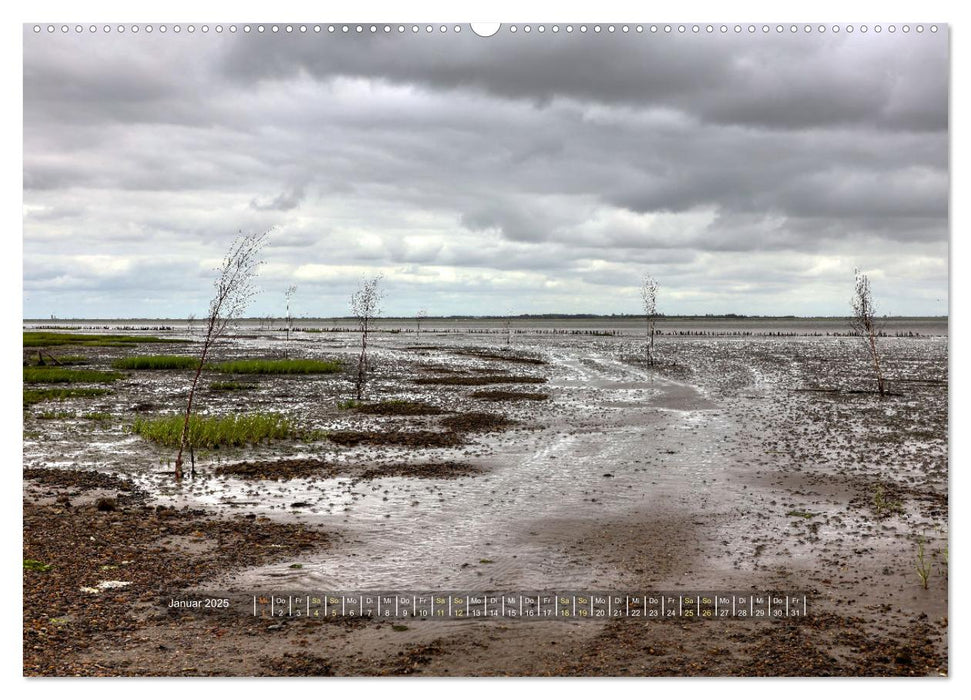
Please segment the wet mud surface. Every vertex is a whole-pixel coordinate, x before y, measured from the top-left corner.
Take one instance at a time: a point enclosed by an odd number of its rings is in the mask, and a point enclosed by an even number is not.
[[[243,390],[203,392],[201,411],[216,413],[283,411],[321,439],[197,453],[197,478],[174,483],[168,452],[129,433],[134,417],[178,412],[188,377],[178,372],[130,372],[105,396],[45,402],[24,409],[25,558],[52,565],[48,571],[25,570],[25,672],[34,674],[145,675],[935,675],[947,674],[948,548],[947,337],[886,338],[882,344],[894,395],[878,397],[852,337],[661,338],[661,363],[648,367],[638,337],[517,336],[511,349],[483,346],[482,339],[428,332],[421,339],[379,335],[374,351],[375,373],[364,405],[352,406],[353,372],[321,377],[246,377]],[[325,622],[158,615],[148,597],[177,586],[212,591],[436,590],[805,591],[812,601],[807,619],[778,621],[652,622]],[[92,574],[66,544],[84,532],[97,541],[108,530],[114,549],[86,553],[99,566],[131,561],[131,587],[98,594],[115,622],[80,621]],[[312,358],[353,358],[352,335],[307,333],[289,352]],[[282,340],[255,332],[220,349],[226,358],[275,356]],[[96,369],[132,349],[84,348]],[[914,569],[921,549],[928,573],[926,589]],[[159,544],[163,526],[179,547]],[[123,610],[135,598],[145,604],[138,613]],[[97,510],[103,498],[115,499],[112,510]]]

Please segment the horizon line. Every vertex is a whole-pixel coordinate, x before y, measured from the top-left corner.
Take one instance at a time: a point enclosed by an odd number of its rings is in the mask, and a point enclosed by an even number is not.
[[[566,320],[605,319],[646,319],[648,315],[627,313],[618,314],[564,313],[497,314],[455,314],[421,317],[424,322],[435,320],[545,319],[550,320],[562,319]],[[746,319],[762,319],[843,320],[851,318],[851,315],[742,314],[734,313],[690,314],[667,314],[659,313],[654,315],[655,320],[666,320],[723,319],[727,320]],[[146,320],[169,321],[189,321],[188,317],[117,316],[119,317],[72,317],[22,318],[22,322],[81,321],[127,321]],[[949,319],[949,313],[935,315],[883,315],[876,317],[882,319]],[[293,316],[292,321],[356,320],[356,316],[344,315],[342,316]],[[287,320],[286,316],[265,315],[238,317],[237,321]],[[372,320],[416,320],[416,314],[406,316],[377,316]],[[199,316],[194,321],[202,321],[205,317]]]

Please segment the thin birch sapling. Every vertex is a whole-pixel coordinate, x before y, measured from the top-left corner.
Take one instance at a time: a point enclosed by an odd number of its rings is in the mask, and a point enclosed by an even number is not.
[[[868,276],[855,268],[855,286],[851,304],[853,312],[850,323],[852,329],[861,339],[865,345],[866,349],[874,368],[879,394],[883,396],[888,392],[887,382],[884,376],[876,340],[879,333],[876,322],[875,304],[874,304]]]
[[[368,341],[374,320],[381,312],[380,304],[384,293],[378,288],[382,275],[377,276],[363,279],[359,288],[351,297],[350,307],[353,315],[357,320],[361,339],[361,350],[358,361],[358,368],[356,380],[356,400],[363,400],[370,368],[368,357]]]
[[[214,283],[215,290],[204,325],[205,334],[200,350],[199,360],[189,389],[178,453],[175,462],[175,478],[182,479],[183,454],[189,443],[190,422],[196,389],[210,352],[215,344],[225,333],[231,322],[240,317],[256,292],[253,281],[262,263],[260,256],[270,231],[243,235],[241,232],[234,241],[217,271],[218,276]]]

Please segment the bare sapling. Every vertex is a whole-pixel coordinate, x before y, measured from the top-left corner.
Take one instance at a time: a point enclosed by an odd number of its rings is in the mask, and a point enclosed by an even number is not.
[[[884,377],[876,341],[878,330],[875,319],[875,306],[873,300],[868,277],[856,268],[855,273],[855,288],[853,297],[851,301],[853,312],[850,322],[853,332],[862,339],[873,365],[878,387],[879,395],[884,396],[888,390],[887,382]]]
[[[645,314],[647,338],[647,353],[648,365],[653,366],[655,363],[655,353],[654,348],[656,331],[655,328],[657,316],[656,303],[657,298],[658,284],[656,280],[650,276],[646,276],[643,281],[641,289],[642,303]]]
[[[427,318],[427,310],[423,308],[419,309],[416,315],[416,341],[420,339],[421,327],[422,321]]]
[[[381,274],[371,278],[365,278],[358,289],[351,297],[351,307],[352,315],[357,319],[361,340],[361,349],[358,362],[358,368],[356,380],[356,400],[363,400],[369,373],[368,346],[368,340],[374,320],[381,313],[380,305],[383,295],[378,286],[381,279]]]
[[[204,322],[204,336],[200,350],[199,360],[189,389],[178,453],[175,462],[175,478],[182,479],[183,454],[187,446],[192,450],[189,440],[190,423],[195,392],[211,349],[224,334],[232,321],[240,317],[256,292],[253,281],[262,263],[260,256],[269,232],[240,235],[234,241],[217,271],[218,276],[214,283],[215,292],[209,306],[208,314]],[[194,475],[194,453],[191,467]]]
[[[292,315],[291,306],[292,298],[297,289],[297,285],[291,285],[285,290],[286,312],[286,337],[284,353],[284,358],[289,358],[289,351],[292,328]]]

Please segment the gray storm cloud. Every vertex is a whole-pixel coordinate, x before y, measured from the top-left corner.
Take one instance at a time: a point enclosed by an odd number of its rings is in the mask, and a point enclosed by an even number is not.
[[[845,314],[854,265],[870,270],[884,310],[904,314],[946,314],[948,243],[948,32],[935,34],[592,34],[426,34],[104,35],[36,35],[24,29],[24,317],[184,315],[205,309],[208,273],[236,231],[275,227],[253,314],[278,313],[284,288],[298,280],[307,315],[345,314],[346,297],[364,272],[382,272],[393,293],[386,312],[405,315],[426,306],[430,313],[573,312],[637,312],[637,281],[647,271],[665,283],[659,308],[668,313]]]

